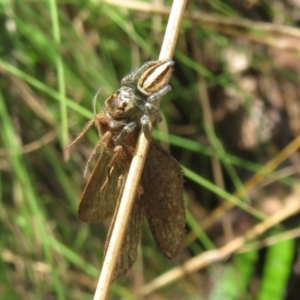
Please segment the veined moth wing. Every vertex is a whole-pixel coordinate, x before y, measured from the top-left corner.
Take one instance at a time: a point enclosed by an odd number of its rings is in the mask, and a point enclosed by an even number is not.
[[[129,163],[124,160],[122,156],[122,148],[120,148],[121,153],[116,153],[116,149],[110,149],[105,146],[101,154],[91,175],[83,193],[79,206],[78,215],[79,219],[84,222],[91,222],[100,220],[105,218],[110,217],[114,214],[120,189],[120,184],[119,179],[121,175],[127,174],[129,166]]]
[[[132,266],[136,259],[137,255],[137,249],[141,239],[142,228],[143,222],[144,217],[143,204],[140,197],[141,189],[139,188],[130,216],[124,238],[115,270],[113,276],[113,281],[125,275]],[[122,197],[123,191],[127,176],[127,173],[125,177],[125,174],[122,179],[122,187],[120,190],[117,207],[110,225],[109,231],[108,232],[104,249],[104,259],[114,226],[120,203]]]
[[[181,168],[174,158],[160,146],[153,141],[151,141],[144,168],[141,183],[144,190],[142,197],[146,216],[155,241],[158,247],[165,257],[169,259],[177,255],[180,248],[185,231],[185,212],[183,196],[183,177]]]

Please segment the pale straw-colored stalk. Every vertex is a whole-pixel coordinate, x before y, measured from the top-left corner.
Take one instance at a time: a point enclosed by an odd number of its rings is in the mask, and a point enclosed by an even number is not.
[[[102,300],[106,299],[117,262],[131,212],[136,196],[137,190],[143,169],[149,146],[149,142],[141,131],[138,141],[135,154],[132,161],[127,178],[117,214],[114,227],[111,236],[103,264],[96,291],[94,296],[94,300]],[[159,58],[160,60],[165,59],[172,58],[174,51],[178,35],[182,17],[186,4],[186,0],[174,0],[171,10],[166,31],[163,42]]]

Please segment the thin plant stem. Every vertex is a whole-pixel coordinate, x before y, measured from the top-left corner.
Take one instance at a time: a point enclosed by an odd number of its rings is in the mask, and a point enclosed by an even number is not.
[[[56,66],[58,81],[58,87],[61,100],[60,104],[61,120],[61,128],[59,132],[61,133],[60,139],[62,147],[67,144],[68,134],[68,122],[67,113],[66,94],[65,77],[64,73],[64,69],[62,57],[60,49],[61,45],[61,37],[60,33],[58,13],[57,8],[57,4],[55,0],[49,0],[49,3],[51,14],[53,33],[54,39],[58,47],[59,52],[56,58]],[[63,153],[66,155],[66,152]],[[65,158],[66,161],[66,157]]]
[[[293,215],[297,214],[300,209],[299,196],[299,192],[295,191],[294,197],[289,201],[285,207],[267,219],[259,223],[240,236],[227,243],[227,244],[218,249],[207,251],[192,258],[181,265],[161,275],[141,288],[140,293],[141,296],[145,296],[160,288],[165,286],[187,275],[204,268],[215,262],[224,260],[229,256],[238,251],[249,241],[254,239],[276,225]]]
[[[137,144],[136,151],[133,157],[125,185],[123,193],[112,233],[104,260],[96,291],[94,296],[94,300],[102,300],[106,299],[111,282],[114,270],[117,262],[131,212],[135,199],[137,190],[143,169],[149,146],[149,142],[141,130]],[[186,0],[175,0],[173,3],[169,19],[160,54],[158,59],[164,59],[171,58],[173,55],[178,35],[182,17],[186,4]]]

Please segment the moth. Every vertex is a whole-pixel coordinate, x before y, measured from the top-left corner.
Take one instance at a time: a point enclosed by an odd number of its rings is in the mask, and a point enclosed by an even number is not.
[[[80,140],[92,126],[96,126],[100,138],[89,158],[85,170],[85,175],[89,165],[99,149],[101,153],[89,179],[82,195],[78,211],[79,219],[84,222],[92,222],[102,220],[108,217],[113,217],[108,233],[104,253],[107,248],[115,221],[115,217],[137,141],[141,128],[149,140],[150,145],[135,201],[114,274],[114,279],[121,277],[130,269],[136,258],[138,245],[141,239],[141,233],[144,216],[146,216],[155,241],[159,249],[166,258],[171,259],[178,253],[185,230],[185,213],[183,197],[183,177],[181,168],[175,159],[159,145],[152,140],[149,128],[162,120],[158,108],[160,98],[170,90],[169,82],[172,72],[173,60],[162,60],[160,61],[149,61],[122,79],[120,89],[113,93],[104,103],[102,110],[94,116],[79,135],[67,148],[71,147]]]

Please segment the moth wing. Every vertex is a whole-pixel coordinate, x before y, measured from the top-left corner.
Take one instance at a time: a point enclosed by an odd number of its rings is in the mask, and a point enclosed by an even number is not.
[[[152,141],[150,145],[141,181],[141,184],[144,190],[142,197],[144,203],[145,213],[152,233],[155,241],[158,247],[165,257],[170,259],[178,253],[185,231],[185,212],[183,196],[183,177],[181,168],[175,159],[159,145]]]
[[[139,195],[134,203],[123,241],[120,252],[116,267],[113,276],[113,281],[125,275],[132,266],[136,259],[138,245],[141,239],[141,234],[143,222],[144,215],[143,208],[143,204],[141,201]],[[105,256],[114,226],[117,213],[118,210],[116,209],[108,232],[104,250],[104,256]],[[122,193],[120,195],[118,202],[118,206],[119,208],[119,203]],[[125,178],[123,182],[125,183]]]
[[[128,170],[129,165],[122,159],[121,154],[114,160],[115,153],[114,151],[110,151],[106,148],[104,148],[89,179],[84,191],[79,205],[78,214],[79,219],[84,222],[89,222],[101,220],[101,219],[112,216],[114,213],[120,189],[120,184],[119,180],[120,176],[125,174]],[[113,167],[111,165],[113,160]]]

